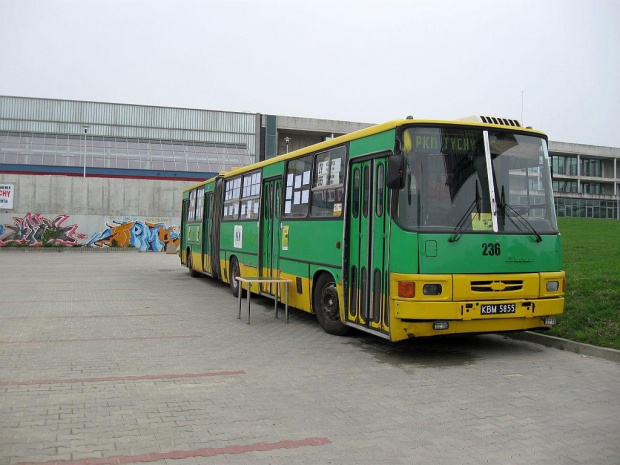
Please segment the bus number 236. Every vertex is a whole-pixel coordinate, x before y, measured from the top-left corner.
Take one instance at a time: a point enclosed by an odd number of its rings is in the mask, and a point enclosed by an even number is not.
[[[482,244],[481,245],[483,250],[482,251],[482,255],[487,256],[497,256],[501,255],[500,243],[484,243]]]

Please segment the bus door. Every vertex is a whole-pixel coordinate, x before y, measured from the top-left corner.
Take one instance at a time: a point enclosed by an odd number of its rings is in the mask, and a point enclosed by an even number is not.
[[[347,321],[383,333],[389,333],[388,285],[388,273],[387,258],[389,230],[388,212],[388,191],[385,185],[387,158],[381,157],[353,163],[349,180],[349,197],[347,218],[349,219],[348,236],[349,250],[347,264],[348,269],[347,278],[348,291],[347,308]]]
[[[275,277],[279,275],[279,256],[281,236],[280,227],[281,204],[282,178],[272,178],[263,181],[262,190],[262,196],[261,228],[260,251],[259,256],[261,261],[260,265],[260,275],[264,277]],[[266,293],[275,294],[275,285],[268,283],[261,283],[261,291]]]
[[[211,233],[211,214],[213,202],[213,193],[206,193],[205,198],[204,213],[202,223],[203,237],[202,235],[201,254],[203,265],[203,269],[206,273],[213,274],[211,263],[210,251]]]

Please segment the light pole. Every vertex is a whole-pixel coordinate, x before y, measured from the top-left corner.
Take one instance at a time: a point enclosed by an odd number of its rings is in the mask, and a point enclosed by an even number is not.
[[[86,158],[87,138],[87,134],[90,127],[89,125],[83,123],[82,128],[85,136],[84,141],[85,139],[84,148],[84,152],[83,157],[84,155],[83,166],[83,176],[85,179],[86,175]]]

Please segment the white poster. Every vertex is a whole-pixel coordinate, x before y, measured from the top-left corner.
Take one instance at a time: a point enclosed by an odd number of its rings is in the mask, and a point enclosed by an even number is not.
[[[243,226],[241,225],[235,225],[234,228],[234,248],[242,248],[242,244]]]
[[[0,184],[0,210],[12,210],[14,207],[14,201],[15,189],[14,184]]]

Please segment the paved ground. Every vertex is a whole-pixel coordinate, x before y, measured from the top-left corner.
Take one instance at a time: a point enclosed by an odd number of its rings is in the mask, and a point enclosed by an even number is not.
[[[289,326],[274,318],[270,300],[254,299],[252,325],[236,318],[236,301],[226,286],[205,278],[192,279],[174,255],[150,253],[0,253],[0,465],[65,461],[77,465],[97,465],[139,462],[175,465],[222,463],[289,463],[516,464],[620,464],[620,368],[614,363],[498,336],[419,341],[395,345],[361,334],[343,338],[326,335],[311,316],[293,310]]]

